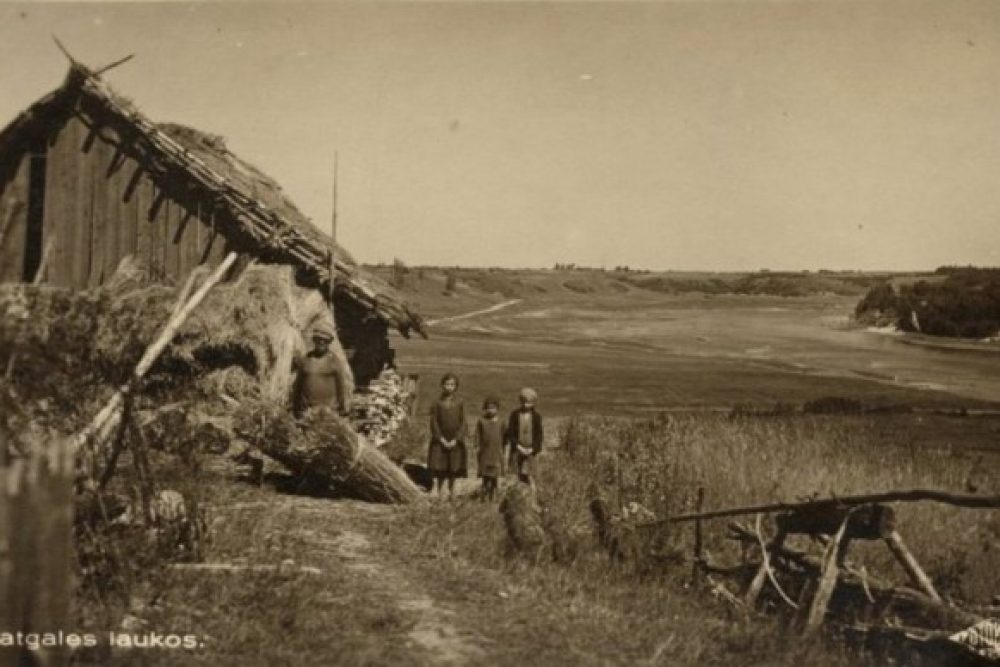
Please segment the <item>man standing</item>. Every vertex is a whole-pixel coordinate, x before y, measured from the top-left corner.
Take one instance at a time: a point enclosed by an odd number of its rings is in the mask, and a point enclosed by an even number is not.
[[[324,322],[314,325],[311,330],[311,338],[314,346],[306,355],[297,359],[295,363],[297,372],[294,389],[293,408],[296,415],[315,409],[332,409],[342,416],[348,416],[353,382],[344,356],[336,353],[331,346],[336,344],[334,331],[332,326]]]

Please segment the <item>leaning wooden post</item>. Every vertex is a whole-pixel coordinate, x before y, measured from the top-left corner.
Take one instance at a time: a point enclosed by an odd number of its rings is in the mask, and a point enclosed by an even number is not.
[[[787,533],[780,528],[768,545],[758,536],[761,540],[760,546],[761,550],[761,563],[743,599],[749,608],[753,609],[759,596],[763,589],[764,584],[768,577],[768,570],[770,566],[770,554],[779,551],[784,545]]]
[[[694,535],[694,558],[692,570],[692,580],[696,581],[701,573],[705,562],[703,544],[703,527],[701,519],[695,522]],[[702,512],[704,503],[705,491],[704,486],[699,486],[697,490],[696,505],[696,512]]]
[[[850,517],[849,513],[844,519],[840,527],[829,543],[823,558],[821,570],[814,595],[808,611],[803,633],[807,635],[814,633],[822,624],[839,575],[839,568],[849,543],[849,538],[845,539],[845,534]]]
[[[71,440],[74,451],[78,451],[85,446],[89,445],[91,452],[96,451],[109,436],[120,419],[126,397],[130,394],[170,343],[189,316],[214,286],[221,282],[238,257],[237,253],[231,251],[185,304],[172,315],[156,340],[148,346],[134,369],[131,378],[116,391],[87,427],[75,435]]]
[[[0,245],[1,247],[15,216],[20,210],[23,204],[20,200],[13,199],[10,204],[2,221],[0,221]]]
[[[898,531],[893,530],[884,539],[889,549],[904,569],[914,585],[921,590],[937,603],[941,604],[942,600],[929,578],[907,547]]]

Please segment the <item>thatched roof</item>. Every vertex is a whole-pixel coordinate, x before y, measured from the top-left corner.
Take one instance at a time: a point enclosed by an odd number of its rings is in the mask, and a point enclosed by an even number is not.
[[[113,91],[99,76],[80,64],[73,63],[63,85],[31,106],[0,132],[0,157],[16,150],[56,115],[71,110],[81,97],[99,106],[101,110],[127,128],[130,141],[141,149],[145,168],[156,174],[178,174],[212,195],[216,205],[225,208],[241,227],[241,231],[268,255],[297,266],[321,288],[329,288],[331,257],[335,266],[337,290],[406,335],[412,330],[426,336],[423,320],[388,284],[360,268],[350,255],[310,221],[285,195],[275,181],[228,150],[221,138],[179,125],[153,123],[130,101]]]

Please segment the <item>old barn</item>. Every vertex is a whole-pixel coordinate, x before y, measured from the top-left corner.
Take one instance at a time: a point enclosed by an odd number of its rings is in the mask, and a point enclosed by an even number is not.
[[[229,151],[222,139],[178,124],[155,124],[87,67],[73,62],[63,85],[25,110],[0,133],[0,282],[32,281],[41,270],[47,283],[83,289],[98,286],[111,277],[122,259],[130,255],[164,281],[177,282],[198,266],[217,264],[229,251],[239,252],[241,260],[293,265],[297,284],[327,292],[334,275],[334,305],[338,327],[359,384],[366,383],[392,358],[387,335],[391,326],[407,337],[412,330],[424,334],[421,318],[388,285],[362,270],[348,254],[307,219],[268,176]]]

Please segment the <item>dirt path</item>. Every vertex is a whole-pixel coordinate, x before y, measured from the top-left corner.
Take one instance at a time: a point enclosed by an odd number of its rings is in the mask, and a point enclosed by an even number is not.
[[[415,664],[451,665],[467,665],[482,659],[485,654],[483,646],[490,642],[462,625],[460,615],[445,603],[434,598],[407,574],[397,562],[383,554],[366,533],[366,526],[396,510],[392,507],[372,505],[348,500],[337,501],[296,498],[292,500],[296,512],[322,511],[323,519],[310,527],[296,529],[295,537],[307,547],[324,553],[324,561],[333,556],[342,565],[362,579],[372,599],[389,600],[401,614],[411,619],[413,624],[405,636],[414,652],[413,656]]]
[[[521,299],[513,299],[496,304],[487,308],[447,317],[427,321],[427,325],[438,325],[443,323],[456,321],[475,317],[481,315],[493,313],[521,302]]]

